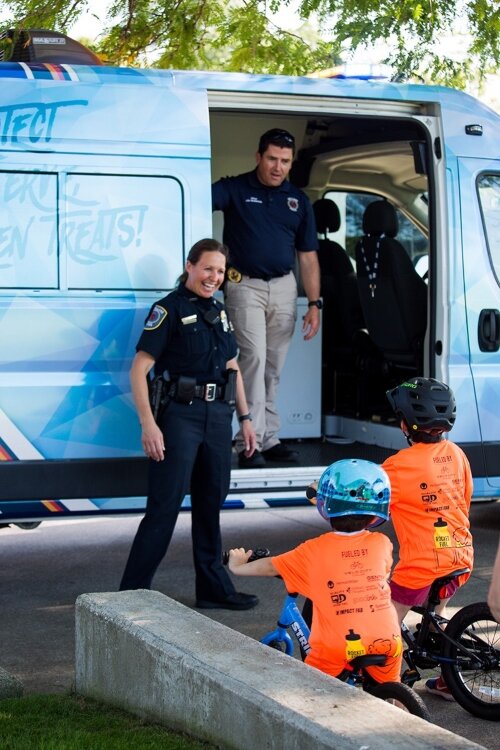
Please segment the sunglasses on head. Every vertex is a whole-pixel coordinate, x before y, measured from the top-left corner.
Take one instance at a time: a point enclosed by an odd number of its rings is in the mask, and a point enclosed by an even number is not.
[[[279,145],[282,146],[285,144],[293,148],[295,144],[295,139],[288,131],[281,129],[273,129],[264,133],[260,140],[260,148],[264,147],[269,144]]]
[[[268,141],[276,141],[274,140],[284,141],[291,144],[295,144],[295,139],[291,134],[284,130],[276,130],[271,132],[268,137]]]

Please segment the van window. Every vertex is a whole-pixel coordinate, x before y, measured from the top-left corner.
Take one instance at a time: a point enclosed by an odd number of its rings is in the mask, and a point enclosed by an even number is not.
[[[5,171],[0,173],[0,286],[4,289],[16,288],[45,289],[54,289],[58,287],[57,219],[57,175],[38,172],[15,172]]]
[[[356,244],[363,234],[363,215],[367,205],[376,200],[381,200],[382,196],[358,192],[350,193],[345,193],[330,191],[323,196],[336,202],[339,208],[341,219],[340,231],[328,235],[329,239],[339,242],[346,250],[353,262],[354,262]],[[396,208],[399,227],[397,239],[404,247],[412,260],[417,272],[424,276],[428,267],[428,241],[424,234],[407,217],[402,211]]]
[[[500,174],[495,174],[483,175],[478,178],[478,190],[485,234],[491,261],[497,282],[500,284]]]
[[[101,175],[73,173],[66,175],[63,188],[64,200],[64,212],[60,219],[62,249],[66,255],[67,289],[94,290],[154,290],[173,288],[183,263],[182,226],[182,192],[180,184],[174,178],[162,177],[119,175]]]

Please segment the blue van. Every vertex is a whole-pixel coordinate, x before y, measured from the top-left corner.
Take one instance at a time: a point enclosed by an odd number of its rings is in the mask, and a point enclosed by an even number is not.
[[[324,308],[322,335],[304,343],[298,325],[280,386],[281,437],[296,441],[301,458],[300,466],[233,471],[228,507],[260,507],[300,502],[306,485],[337,457],[358,456],[380,461],[405,443],[384,398],[386,388],[416,373],[439,378],[453,386],[459,412],[452,438],[464,448],[473,467],[475,500],[497,498],[500,494],[500,116],[468,95],[451,89],[351,78],[334,79],[158,70],[139,70],[67,63],[0,63],[0,522],[25,524],[70,515],[139,512],[145,504],[146,466],[127,374],[150,303],[175,285],[190,245],[204,236],[221,236],[221,216],[211,210],[210,185],[216,178],[251,170],[259,135],[270,127],[284,127],[295,135],[298,151],[290,179],[309,194],[318,220]],[[299,321],[308,300],[298,297]]]

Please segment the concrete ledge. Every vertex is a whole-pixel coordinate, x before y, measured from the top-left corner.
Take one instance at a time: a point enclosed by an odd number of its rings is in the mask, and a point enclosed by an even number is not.
[[[156,592],[148,591],[84,594],[76,600],[76,690],[81,694],[101,700],[217,745],[222,748],[240,750],[302,750],[313,747],[317,750],[360,750],[363,746],[375,750],[386,750],[390,747],[412,750],[478,750],[482,747],[408,714],[234,631]]]

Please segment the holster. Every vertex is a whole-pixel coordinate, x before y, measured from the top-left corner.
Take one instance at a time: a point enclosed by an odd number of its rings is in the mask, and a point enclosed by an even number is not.
[[[227,369],[226,374],[226,383],[224,389],[224,401],[231,405],[234,408],[236,404],[236,392],[237,374],[237,370],[233,369]]]
[[[158,375],[149,383],[149,395],[151,408],[155,422],[158,423],[162,408],[165,402],[164,396],[166,389],[166,383],[162,375]]]

